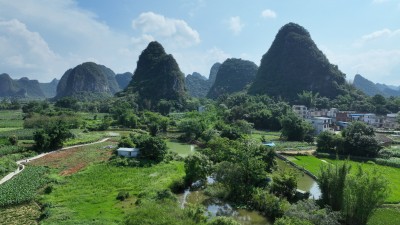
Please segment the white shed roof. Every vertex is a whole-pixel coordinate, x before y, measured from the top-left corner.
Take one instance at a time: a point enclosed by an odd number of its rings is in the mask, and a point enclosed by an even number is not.
[[[117,151],[130,152],[140,151],[139,150],[139,148],[118,148]]]

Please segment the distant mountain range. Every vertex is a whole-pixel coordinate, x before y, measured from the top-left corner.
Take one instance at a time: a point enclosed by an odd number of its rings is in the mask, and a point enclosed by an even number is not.
[[[366,94],[370,96],[374,96],[374,95],[378,94],[382,95],[386,97],[395,96],[400,96],[400,87],[396,87],[396,86],[377,83],[373,83],[373,82],[365,78],[362,75],[358,74],[354,77],[353,85],[357,88],[364,92]]]
[[[110,68],[91,62],[86,62],[66,71],[60,80],[55,79],[48,83],[40,83],[36,80],[30,80],[26,77],[16,80],[12,79],[8,74],[0,74],[0,97],[37,98],[61,98],[67,96],[80,96],[84,94],[99,96],[112,96],[119,91],[118,97],[129,96],[135,99],[140,107],[147,109],[153,109],[168,106],[180,108],[189,94],[194,97],[206,97],[215,99],[222,95],[242,91],[255,95],[264,94],[291,102],[295,102],[299,94],[305,91],[310,91],[331,99],[339,95],[352,93],[356,91],[355,87],[370,95],[381,94],[385,96],[400,96],[400,87],[393,86],[371,82],[360,75],[356,75],[352,86],[346,82],[345,76],[336,65],[332,65],[314,42],[306,29],[296,23],[288,23],[279,30],[271,46],[263,56],[259,67],[254,63],[246,60],[231,58],[222,63],[215,63],[210,70],[209,79],[196,72],[190,74],[185,78],[173,56],[166,53],[162,45],[154,40],[141,53],[134,73],[115,74]]]
[[[27,98],[45,98],[45,95],[40,86],[40,83],[36,80],[29,80],[28,78],[24,77],[20,79],[16,80],[12,79],[8,74],[4,73],[0,75],[0,97],[4,97]]]
[[[185,81],[186,87],[190,96],[194,97],[205,98],[208,93],[210,89],[213,85],[215,81],[218,72],[221,65],[221,63],[216,63],[211,67],[209,77],[208,79],[200,74],[196,72],[192,72],[194,73],[186,76]]]
[[[76,94],[84,92],[91,93],[100,93],[104,92],[111,95],[118,91],[126,88],[132,78],[133,74],[129,72],[115,75],[113,71],[102,65],[98,65],[94,63],[84,63],[72,69],[67,70],[61,80],[55,79],[48,83],[40,83],[36,80],[30,80],[26,77],[19,79],[12,79],[7,73],[0,74],[0,97],[13,98],[31,98],[40,99],[57,97],[58,98],[66,96],[72,96]],[[109,91],[101,91],[101,79],[106,79],[107,87],[103,88]],[[61,81],[58,96],[57,93],[57,89]]]

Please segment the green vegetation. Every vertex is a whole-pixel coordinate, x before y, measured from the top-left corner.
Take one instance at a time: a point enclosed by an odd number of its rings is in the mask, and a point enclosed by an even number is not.
[[[400,222],[400,208],[396,207],[382,207],[384,208],[380,208],[375,211],[369,220],[367,224],[370,225],[380,225],[395,224],[399,224]]]
[[[207,95],[208,98],[216,99],[220,96],[237,92],[243,91],[246,85],[248,85],[253,82],[258,69],[258,66],[253,62],[246,60],[239,59],[233,58],[229,58],[224,61],[220,67],[216,76],[216,80],[210,89]]]
[[[46,174],[47,169],[43,167],[28,167],[18,175],[0,186],[0,206],[6,206],[16,204],[24,203],[34,199],[36,196],[38,189],[44,185],[47,181],[44,177],[45,172]]]
[[[312,91],[326,97],[333,98],[340,94],[345,83],[345,75],[339,70],[337,66],[330,64],[328,60],[312,40],[308,31],[299,25],[292,23],[288,23],[280,29],[267,53],[262,58],[260,66],[255,80],[249,90],[250,94],[267,94],[271,96],[281,97],[292,101],[296,99],[298,94],[304,91]]]
[[[212,163],[207,156],[196,152],[196,153],[193,154],[185,158],[185,174],[186,172],[185,180],[186,184],[190,185],[194,182],[200,181],[205,182],[207,178],[211,173],[212,169]]]
[[[124,215],[127,215],[139,209],[134,203],[141,199],[141,201],[146,201],[156,196],[157,192],[168,188],[174,180],[180,179],[184,176],[183,163],[179,162],[175,162],[167,164],[162,163],[145,168],[119,167],[115,167],[104,163],[91,166],[84,171],[64,179],[63,183],[55,185],[52,192],[48,195],[44,196],[44,202],[51,207],[48,208],[49,215],[47,219],[43,221],[43,224],[93,224],[97,223],[118,224],[124,221]],[[116,199],[116,197],[120,191],[128,191],[131,197],[122,202]],[[141,213],[151,212],[157,204],[153,202],[151,206]],[[69,220],[64,221],[65,217]]]
[[[333,211],[340,211],[347,224],[366,224],[375,209],[380,206],[387,197],[389,193],[388,182],[376,169],[369,171],[363,169],[359,164],[354,175],[350,175],[351,166],[347,161],[339,163],[337,162],[333,165],[329,164],[326,166],[321,167],[321,171],[317,181],[321,189],[322,195],[322,199],[323,204],[331,205]]]
[[[91,95],[92,93],[109,95],[110,96],[120,90],[115,78],[115,73],[110,69],[102,65],[97,64],[92,62],[87,62],[66,71],[60,80],[57,89],[57,93],[56,98],[59,99],[63,97],[70,96],[79,96],[81,97],[87,94]],[[60,102],[58,106],[61,107],[66,106]]]
[[[153,41],[147,47],[140,55],[134,75],[131,82],[128,86],[125,94],[136,94],[139,96],[136,100],[141,109],[150,109],[167,112],[168,113],[173,108],[180,110],[184,101],[186,94],[184,80],[184,75],[180,70],[178,65],[173,56],[166,53],[163,47],[160,43]]]
[[[311,124],[298,117],[295,113],[289,113],[281,119],[282,131],[282,136],[288,140],[289,141],[302,141],[313,142],[313,137],[312,137],[314,130],[314,129]]]
[[[295,155],[294,160],[291,161],[298,165],[306,169],[312,173],[312,174],[317,175],[319,174],[319,171],[322,164],[324,164],[324,162],[320,159],[317,158],[313,156],[296,156]]]
[[[34,149],[39,152],[46,152],[57,149],[62,148],[65,140],[72,137],[72,134],[63,120],[59,120],[59,121],[49,124],[43,129],[38,129],[40,130],[35,131],[34,136],[35,146],[34,144]]]
[[[400,168],[395,168],[387,166],[377,165],[373,163],[361,163],[362,168],[366,171],[371,172],[375,169],[380,173],[381,173],[384,178],[389,181],[389,185],[390,193],[386,199],[385,198],[385,203],[400,203],[400,190],[396,187],[399,187],[400,183]],[[293,162],[300,166],[301,166],[308,170],[313,174],[318,175],[319,173],[320,165],[327,164],[321,160],[323,160],[329,163],[335,163],[337,160],[327,159],[328,158],[319,159],[313,156],[296,156]],[[347,162],[350,164],[352,168],[357,168],[360,162],[352,161]],[[352,174],[356,172],[356,170],[352,170],[351,173]],[[338,160],[341,161],[343,160]]]
[[[14,225],[18,225],[22,224],[27,225],[35,225],[37,224],[37,220],[40,216],[41,212],[40,211],[40,206],[36,203],[32,201],[27,203],[11,206],[1,208],[0,213],[0,224]]]

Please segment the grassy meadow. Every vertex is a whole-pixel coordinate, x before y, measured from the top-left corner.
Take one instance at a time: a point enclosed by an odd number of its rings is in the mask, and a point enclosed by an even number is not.
[[[139,197],[145,196],[146,198],[150,198],[154,197],[157,191],[161,191],[168,188],[174,180],[181,179],[184,175],[183,163],[179,162],[173,162],[166,164],[162,163],[149,167],[142,168],[120,167],[112,166],[106,163],[101,163],[92,165],[85,170],[71,176],[65,177],[61,183],[54,186],[52,193],[43,196],[42,202],[50,206],[47,210],[49,215],[42,223],[45,224],[119,224],[126,220],[127,214],[135,211],[135,203]],[[131,197],[122,202],[116,199],[117,196],[120,191],[128,191]]]

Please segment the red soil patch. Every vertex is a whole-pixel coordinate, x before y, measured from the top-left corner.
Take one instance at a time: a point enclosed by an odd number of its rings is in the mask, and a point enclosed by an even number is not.
[[[71,148],[73,149],[64,150],[46,155],[41,158],[35,160],[29,163],[30,164],[34,165],[47,166],[54,168],[58,168],[60,163],[61,162],[70,157],[74,154],[80,149],[78,148]]]
[[[85,167],[86,167],[86,164],[82,163],[79,164],[73,167],[68,169],[61,172],[60,175],[65,176],[67,176],[78,172]]]
[[[82,146],[69,149],[63,150],[46,155],[29,163],[33,165],[47,166],[58,170],[60,175],[65,176],[71,175],[78,172],[82,170],[91,163],[96,162],[105,161],[109,159],[112,154],[112,149],[106,149],[103,147],[111,144],[109,142],[105,142],[104,144],[96,147],[95,148],[91,147]]]

